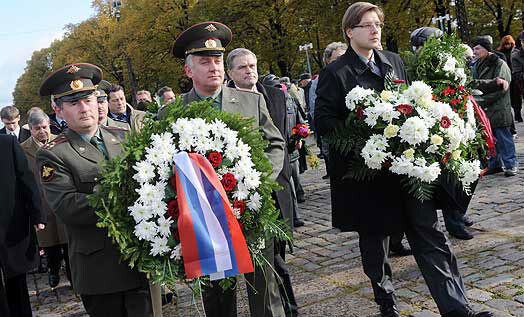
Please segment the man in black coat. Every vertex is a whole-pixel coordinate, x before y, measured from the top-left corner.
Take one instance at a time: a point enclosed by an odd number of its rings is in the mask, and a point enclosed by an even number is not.
[[[244,48],[238,48],[229,52],[227,60],[228,74],[231,80],[228,86],[240,89],[247,89],[259,92],[263,95],[270,115],[273,122],[283,136],[284,140],[288,140],[286,97],[284,93],[277,88],[257,82],[258,78],[257,65],[257,60],[254,53]],[[275,270],[278,275],[280,295],[283,303],[285,312],[287,316],[294,316],[298,315],[298,307],[295,298],[288,269],[285,261],[286,243],[281,241],[275,241],[275,253],[274,262]],[[284,164],[280,173],[276,180],[283,189],[274,192],[273,195],[277,206],[281,211],[282,217],[287,221],[291,228],[293,228],[293,206],[290,180],[291,174],[291,166],[289,160],[289,156],[285,154]]]
[[[376,302],[380,305],[381,316],[393,317],[400,316],[396,303],[391,275],[392,271],[388,262],[389,234],[396,233],[404,229],[418,265],[441,314],[447,317],[492,316],[491,312],[475,313],[470,309],[455,257],[449,247],[449,243],[444,234],[438,230],[438,221],[435,201],[431,200],[422,202],[411,196],[402,188],[399,177],[385,171],[371,180],[361,182],[345,177],[349,169],[348,158],[330,150],[332,207],[333,225],[344,231],[357,231],[359,235],[359,243],[364,271],[371,281]],[[345,95],[357,85],[379,91],[384,90],[384,78],[388,75],[393,75],[399,79],[405,80],[406,76],[403,63],[399,56],[390,52],[377,50],[381,40],[381,32],[383,24],[383,13],[376,5],[364,2],[357,2],[350,6],[346,12],[342,21],[344,36],[349,45],[348,51],[336,61],[322,70],[318,84],[315,117],[320,135],[327,137],[343,124],[349,112],[345,105]]]
[[[32,315],[26,280],[26,273],[38,266],[37,246],[35,230],[42,230],[46,221],[45,216],[40,209],[40,195],[32,172],[22,149],[14,137],[9,135],[0,135],[0,176],[0,188],[3,188],[0,192],[0,228],[0,274],[4,278],[0,280],[0,316],[24,317]]]
[[[0,129],[0,134],[8,134],[12,135],[16,137],[19,143],[23,142],[31,136],[30,131],[24,128],[19,125],[20,117],[20,112],[16,107],[12,106],[5,106],[0,112],[0,118],[4,125],[4,128]]]

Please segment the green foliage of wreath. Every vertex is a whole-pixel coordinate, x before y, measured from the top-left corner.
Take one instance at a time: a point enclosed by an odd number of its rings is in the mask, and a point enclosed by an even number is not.
[[[162,120],[147,119],[139,132],[133,131],[128,135],[120,156],[104,163],[101,180],[94,194],[90,195],[89,199],[100,219],[97,226],[101,228],[107,228],[109,235],[118,247],[124,260],[132,267],[137,267],[140,272],[145,272],[149,279],[158,284],[174,286],[176,282],[185,281],[186,277],[182,260],[169,259],[169,255],[163,256],[151,256],[149,242],[138,239],[134,233],[135,222],[128,209],[138,198],[138,193],[134,190],[139,187],[138,182],[133,179],[135,172],[133,168],[136,162],[144,159],[146,148],[151,144],[151,135],[171,131],[171,125],[179,118],[201,118],[209,122],[217,119],[223,121],[229,128],[238,132],[238,138],[251,147],[251,158],[257,171],[262,172],[261,183],[257,191],[262,197],[262,206],[258,212],[245,211],[239,220],[242,225],[245,238],[254,264],[259,266],[266,261],[257,247],[262,239],[268,240],[274,238],[286,241],[291,240],[290,229],[286,222],[279,218],[279,212],[275,207],[271,192],[279,189],[278,184],[269,178],[272,169],[271,164],[264,154],[267,144],[258,128],[254,127],[254,118],[245,118],[235,113],[222,112],[212,107],[210,102],[195,102],[185,106],[179,98],[167,107]],[[209,281],[208,277],[193,279],[193,290],[198,292],[202,284]],[[235,286],[233,277],[220,282],[224,289]]]

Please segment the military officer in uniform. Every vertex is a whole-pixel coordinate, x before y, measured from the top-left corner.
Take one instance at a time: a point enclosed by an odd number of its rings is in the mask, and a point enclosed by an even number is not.
[[[93,192],[101,171],[100,163],[120,154],[127,130],[114,127],[107,127],[98,124],[98,107],[95,94],[96,84],[101,81],[102,71],[96,66],[85,63],[78,63],[61,68],[51,74],[40,87],[40,96],[54,95],[57,113],[68,123],[68,129],[57,138],[43,146],[37,153],[36,157],[41,181],[48,204],[65,225],[69,243],[69,255],[74,289],[80,295],[87,313],[91,316],[152,316],[150,293],[146,276],[131,268],[121,260],[120,253],[108,235],[107,230],[96,226],[98,219],[86,196]]]
[[[175,57],[185,58],[185,74],[192,79],[193,87],[188,93],[182,95],[183,103],[187,104],[194,101],[213,100],[213,106],[225,112],[236,112],[245,117],[255,117],[257,126],[261,126],[265,139],[270,143],[265,151],[273,167],[271,178],[275,180],[283,167],[284,159],[284,141],[282,135],[272,122],[263,96],[256,92],[244,91],[224,86],[224,66],[223,55],[226,45],[230,42],[232,34],[230,29],[221,23],[213,22],[205,22],[194,25],[182,33],[175,41],[172,51]],[[255,270],[264,270],[265,274],[255,274],[266,277],[259,278],[252,273],[245,276],[249,283],[248,294],[251,316],[285,316],[278,288],[272,268],[264,264],[264,268],[256,267]],[[236,298],[235,289],[224,292],[217,282],[212,282],[212,286],[203,289],[203,299],[206,316],[236,316]],[[273,241],[266,241],[265,257],[271,262],[274,256]],[[167,105],[159,111],[159,118],[163,117]]]
[[[61,222],[57,221],[54,213],[47,203],[43,194],[40,181],[36,183],[42,196],[42,212],[46,213],[47,217],[47,224],[45,229],[37,232],[38,243],[39,247],[43,248],[47,256],[49,272],[48,273],[48,279],[50,287],[57,287],[61,279],[59,273],[62,261],[64,260],[66,268],[66,274],[69,280],[71,280],[70,269],[67,246],[67,239],[64,226]],[[50,118],[42,111],[34,111],[29,115],[28,122],[29,128],[32,136],[21,144],[26,156],[35,176],[39,174],[35,159],[36,154],[39,148],[48,142],[54,140],[57,136],[50,133]]]

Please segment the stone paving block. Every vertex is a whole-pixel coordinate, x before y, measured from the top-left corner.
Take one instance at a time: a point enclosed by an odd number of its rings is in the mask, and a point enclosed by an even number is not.
[[[472,289],[468,289],[467,294],[468,299],[480,302],[485,302],[491,299],[492,299],[493,295],[492,293],[479,289],[474,288]]]
[[[498,310],[501,311],[505,312],[510,313],[517,311],[519,309],[524,309],[524,305],[518,302],[512,300],[502,299],[493,299],[491,300],[486,302],[485,304]]]
[[[512,282],[515,278],[515,277],[509,274],[501,274],[501,275],[481,280],[476,281],[474,284],[479,287],[482,288],[488,288],[496,286],[502,284]]]
[[[417,312],[413,313],[412,316],[415,317],[440,317],[440,314],[435,313],[427,310],[423,310],[425,311]]]

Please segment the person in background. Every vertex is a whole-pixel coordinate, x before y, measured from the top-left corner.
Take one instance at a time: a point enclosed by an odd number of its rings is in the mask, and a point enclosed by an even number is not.
[[[23,142],[30,137],[30,133],[27,129],[23,129],[19,124],[20,120],[20,113],[17,107],[11,106],[6,106],[0,110],[0,116],[1,120],[4,125],[4,127],[0,130],[0,134],[7,134],[15,136],[19,143]]]
[[[171,87],[165,86],[158,90],[157,95],[160,99],[162,105],[168,104],[176,100],[176,96]]]
[[[38,243],[39,247],[43,248],[47,256],[48,268],[48,280],[50,287],[54,288],[60,283],[60,268],[63,260],[65,262],[66,274],[67,278],[71,281],[71,277],[68,253],[67,248],[67,240],[64,225],[57,221],[55,214],[49,206],[45,198],[40,182],[36,182],[42,198],[42,212],[44,212],[47,218],[47,224],[45,229],[37,232]],[[39,111],[35,110],[29,115],[28,122],[31,133],[31,137],[21,144],[34,175],[39,174],[35,159],[36,153],[40,147],[58,137],[51,134],[49,117],[40,109]]]
[[[33,174],[22,149],[15,136],[0,134],[0,186],[0,238],[0,317],[31,317],[32,313],[26,279],[26,274],[38,265],[38,249],[35,231],[45,230],[46,217],[41,208],[41,197]]]

